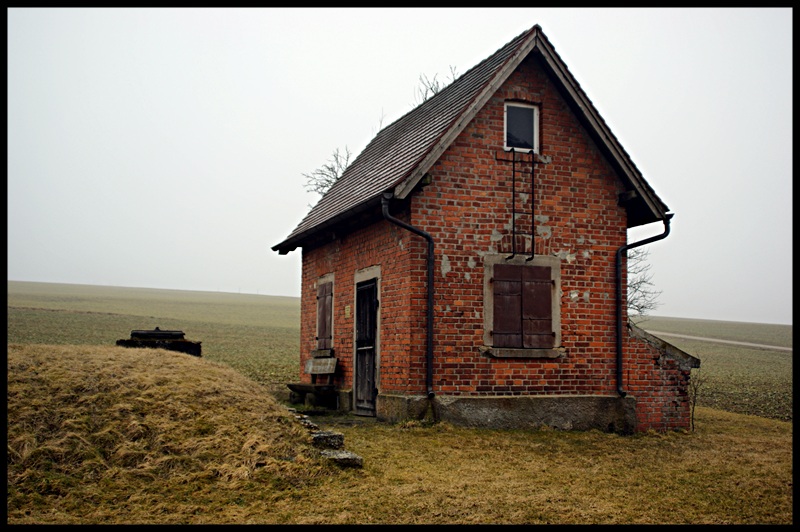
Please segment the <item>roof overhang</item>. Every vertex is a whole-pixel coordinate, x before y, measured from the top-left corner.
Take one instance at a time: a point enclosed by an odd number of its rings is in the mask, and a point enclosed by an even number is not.
[[[352,220],[362,215],[368,216],[369,214],[380,210],[380,196],[376,196],[311,228],[292,237],[287,239],[271,248],[273,251],[277,251],[281,255],[285,255],[310,241],[321,242],[333,240],[342,229],[352,225]]]

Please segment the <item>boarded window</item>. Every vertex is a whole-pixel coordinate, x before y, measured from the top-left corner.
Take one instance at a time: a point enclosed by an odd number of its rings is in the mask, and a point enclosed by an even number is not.
[[[493,283],[493,347],[518,348],[554,348],[555,338],[553,316],[553,290],[554,284],[551,278],[551,268],[547,266],[535,266],[504,264],[496,264],[494,268]]]
[[[317,349],[332,349],[332,302],[333,294],[332,290],[333,284],[332,282],[318,284],[317,299]]]

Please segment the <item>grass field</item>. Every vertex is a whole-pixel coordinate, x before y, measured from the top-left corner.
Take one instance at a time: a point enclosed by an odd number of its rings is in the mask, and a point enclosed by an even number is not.
[[[8,281],[8,343],[113,345],[117,339],[128,338],[132,329],[177,329],[185,331],[187,340],[202,341],[203,357],[229,366],[268,388],[272,392],[283,399],[287,391],[285,383],[299,380],[299,298],[259,295],[19,282]],[[698,404],[732,412],[756,415],[788,421],[792,420],[792,352],[748,347],[664,336],[665,340],[701,359],[701,368],[693,371],[705,380],[698,396]],[[792,347],[792,326],[672,318],[648,317],[639,323],[643,329],[787,347]]]
[[[8,343],[76,345],[115,345],[116,340],[128,338],[133,329],[176,329],[184,331],[187,340],[202,341],[202,357],[225,364],[278,393],[282,393],[287,382],[293,382],[299,379],[299,298],[211,292],[199,292],[133,288],[20,282],[8,281]]]
[[[791,352],[672,338],[668,341],[701,359],[704,382],[698,401],[696,431],[686,433],[644,434],[626,437],[594,431],[576,432],[464,429],[442,423],[354,424],[335,418],[314,418],[324,427],[343,433],[347,449],[364,457],[363,469],[340,469],[319,458],[305,433],[280,402],[286,383],[298,379],[299,299],[253,295],[8,282],[8,442],[7,523],[12,524],[779,524],[793,523]],[[688,335],[791,346],[791,327],[652,318],[640,327]],[[203,341],[203,358],[158,350],[123,349],[113,344],[132,330],[155,328],[184,330],[188,340]]]
[[[704,380],[698,396],[698,404],[728,411],[789,421],[793,419],[792,351],[752,347],[710,341],[704,341],[664,335],[663,339],[701,359],[701,368],[692,371],[695,378]],[[659,317],[647,317],[638,325],[646,330],[669,332],[691,336],[785,347],[792,347],[792,325],[761,324]]]

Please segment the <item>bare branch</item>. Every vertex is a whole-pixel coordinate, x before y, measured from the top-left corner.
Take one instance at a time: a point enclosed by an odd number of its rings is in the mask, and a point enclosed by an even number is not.
[[[306,181],[305,187],[307,191],[316,193],[323,196],[343,174],[349,164],[351,155],[349,150],[346,146],[344,153],[340,153],[338,147],[334,152],[330,161],[312,172],[302,174]],[[441,83],[434,74],[433,79],[424,74],[419,77],[420,85],[418,89],[418,105],[437,93],[457,78],[456,67],[450,66],[450,79],[448,83]],[[378,132],[382,129],[385,116],[383,113],[379,119]]]
[[[448,82],[444,83],[440,82],[437,78],[438,74],[436,74],[431,78],[424,74],[420,75],[419,80],[420,84],[417,90],[417,96],[415,100],[416,106],[424,102],[432,96],[438,93],[457,78],[457,72],[456,67],[450,65],[450,78]]]
[[[419,105],[441,90],[441,84],[437,79],[437,75],[434,75],[432,79],[428,78],[424,73],[419,78],[420,85],[418,85],[416,103]]]
[[[651,252],[646,248],[641,247],[628,250],[627,270],[628,276],[627,297],[628,313],[633,315],[644,316],[659,306],[658,299],[662,292],[654,289],[654,285],[652,281],[651,265],[647,261]]]
[[[691,414],[691,430],[695,432],[695,409],[698,403],[698,401],[701,395],[701,391],[709,376],[701,373],[699,368],[691,374],[689,378],[689,394]]]
[[[449,67],[450,71],[450,83],[451,83],[456,80],[458,76],[457,72],[457,68],[454,66],[450,65]]]
[[[305,190],[318,193],[322,197],[341,176],[348,166],[351,155],[351,153],[346,146],[342,154],[338,148],[333,153],[332,158],[328,163],[308,174],[302,174],[306,180]]]

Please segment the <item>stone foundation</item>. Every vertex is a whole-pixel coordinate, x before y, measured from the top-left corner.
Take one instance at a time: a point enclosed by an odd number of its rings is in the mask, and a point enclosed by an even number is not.
[[[500,429],[534,429],[549,428],[559,430],[577,430],[581,431],[594,429],[609,433],[632,434],[636,428],[636,400],[630,396],[623,398],[616,396],[509,396],[487,397],[437,396],[430,401],[424,396],[389,395],[379,394],[377,400],[377,417],[379,421],[394,422],[429,419],[448,422],[457,426]]]

